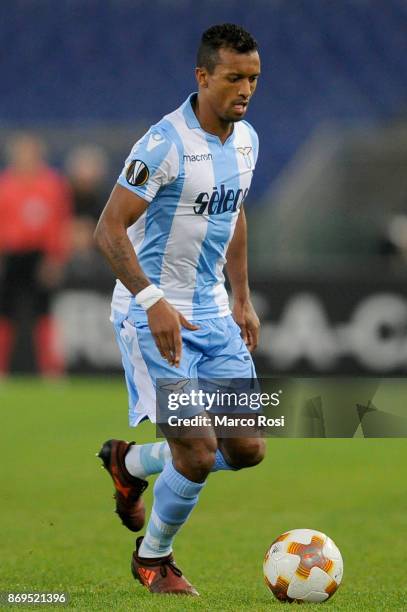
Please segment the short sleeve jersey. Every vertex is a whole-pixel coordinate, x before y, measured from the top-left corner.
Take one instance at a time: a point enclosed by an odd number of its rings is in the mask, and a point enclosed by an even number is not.
[[[240,208],[248,193],[258,153],[258,137],[253,128],[245,121],[235,122],[233,132],[223,145],[217,136],[207,133],[201,127],[191,105],[193,94],[176,110],[165,116],[146,133],[133,147],[118,180],[120,185],[130,190],[148,202],[147,210],[128,230],[128,236],[133,245],[143,271],[151,281],[162,289],[168,302],[190,320],[214,318],[230,314],[228,296],[224,286],[223,268],[226,262],[226,252],[233,235]],[[114,292],[112,303],[113,318],[124,314],[136,322],[146,320],[146,314],[135,302],[134,297],[118,279]]]

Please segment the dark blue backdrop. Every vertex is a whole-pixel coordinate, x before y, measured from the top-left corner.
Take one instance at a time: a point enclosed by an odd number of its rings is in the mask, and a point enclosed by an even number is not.
[[[152,123],[180,104],[194,87],[195,52],[202,31],[216,22],[233,21],[247,27],[259,41],[263,64],[263,75],[248,118],[260,133],[261,155],[253,194],[259,196],[317,124],[325,120],[382,120],[405,110],[406,97],[407,47],[404,25],[407,17],[407,3],[403,0],[280,0],[221,0],[191,0],[3,0],[0,4],[0,74],[0,121],[5,124],[51,121],[119,121]]]

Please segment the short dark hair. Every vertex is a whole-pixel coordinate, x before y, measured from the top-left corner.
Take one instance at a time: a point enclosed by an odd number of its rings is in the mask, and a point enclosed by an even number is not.
[[[225,24],[215,25],[206,30],[203,34],[197,55],[197,66],[206,68],[211,74],[218,62],[218,50],[222,48],[230,49],[238,53],[249,53],[257,50],[258,46],[257,42],[252,35],[240,26],[226,22]]]

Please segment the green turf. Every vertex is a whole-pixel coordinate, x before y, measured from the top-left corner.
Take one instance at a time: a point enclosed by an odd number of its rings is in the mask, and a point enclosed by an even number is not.
[[[102,441],[110,437],[123,437],[146,441],[154,435],[151,426],[143,425],[134,432],[127,427],[125,390],[121,380],[75,380],[54,384],[18,379],[0,383],[1,454],[1,493],[0,590],[29,591],[68,591],[71,596],[70,608],[80,610],[246,610],[263,611],[282,608],[263,585],[261,565],[265,550],[276,536],[287,529],[306,527],[324,531],[332,537],[343,553],[345,570],[344,581],[334,598],[323,605],[332,610],[407,610],[407,594],[405,573],[407,516],[405,467],[407,463],[407,441],[395,439],[306,440],[270,439],[267,459],[256,468],[238,473],[220,473],[212,475],[190,520],[178,536],[175,549],[177,562],[201,593],[200,599],[152,596],[133,580],[128,570],[134,536],[121,526],[113,513],[112,486],[95,455]],[[151,486],[146,495],[147,504],[151,503]],[[307,610],[320,609],[320,605],[306,605]]]

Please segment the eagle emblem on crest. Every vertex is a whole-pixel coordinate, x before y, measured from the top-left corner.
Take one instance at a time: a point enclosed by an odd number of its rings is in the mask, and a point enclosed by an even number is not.
[[[237,151],[244,157],[246,165],[250,170],[252,167],[252,161],[250,155],[252,151],[252,147],[250,146],[240,146],[242,147],[237,147]]]

